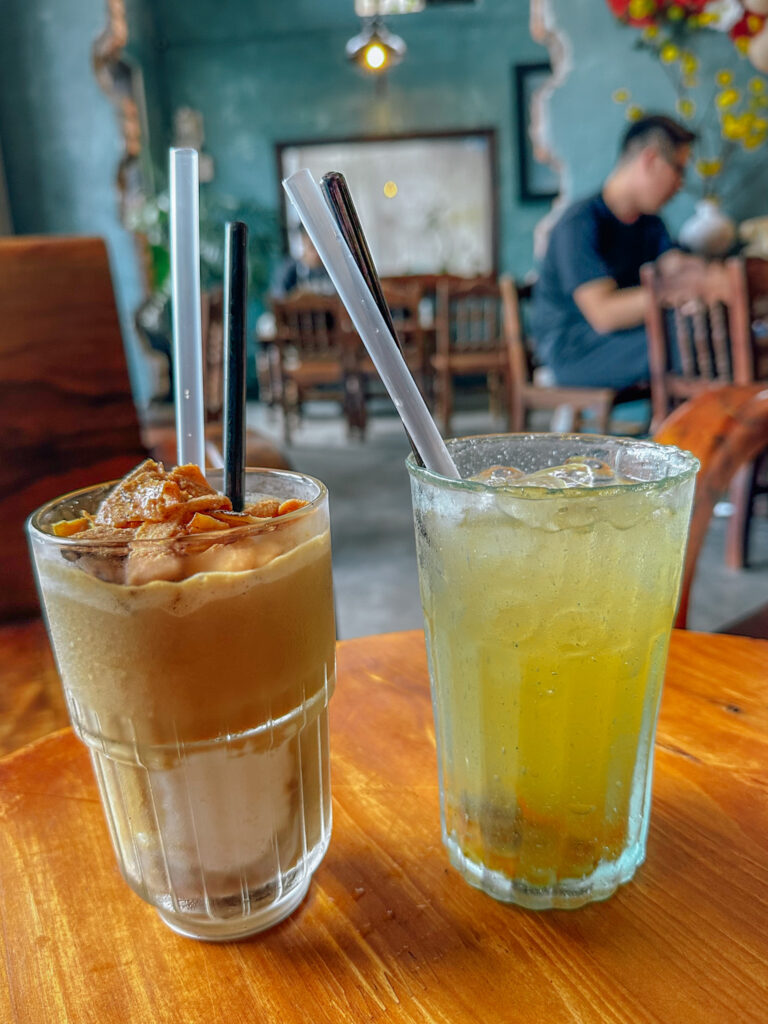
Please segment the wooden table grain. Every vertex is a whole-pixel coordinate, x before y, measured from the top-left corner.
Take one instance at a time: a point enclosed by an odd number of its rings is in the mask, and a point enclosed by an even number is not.
[[[10,1024],[191,1024],[264,1022],[330,1024],[388,1021],[424,1024],[599,1024],[766,1024],[768,1010],[768,643],[744,638],[679,632],[674,635],[658,734],[653,810],[647,861],[635,878],[608,901],[572,911],[533,912],[503,905],[466,885],[449,865],[440,840],[435,752],[423,636],[413,631],[340,643],[338,688],[331,705],[334,819],[332,843],[301,908],[273,930],[240,943],[206,944],[177,936],[121,881],[111,849],[86,751],[68,728],[0,759],[0,1021]],[[19,643],[18,628],[12,641],[0,629],[0,646]]]

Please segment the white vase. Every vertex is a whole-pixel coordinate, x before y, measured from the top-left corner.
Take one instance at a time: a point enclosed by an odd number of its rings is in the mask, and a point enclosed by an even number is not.
[[[678,236],[680,243],[695,253],[708,256],[721,256],[729,251],[736,239],[736,227],[734,221],[723,212],[715,199],[705,198],[696,203],[695,213],[681,226]]]

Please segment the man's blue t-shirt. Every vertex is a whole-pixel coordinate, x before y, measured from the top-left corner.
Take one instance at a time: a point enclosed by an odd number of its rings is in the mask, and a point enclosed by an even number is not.
[[[559,368],[563,369],[562,377],[566,377],[569,359],[583,360],[584,347],[601,338],[589,325],[573,299],[573,292],[583,284],[603,278],[611,278],[622,288],[639,285],[639,269],[644,263],[653,261],[673,246],[661,217],[644,214],[629,225],[616,218],[599,194],[573,204],[563,215],[552,230],[547,249],[534,290],[532,325],[536,351],[541,362],[553,368],[557,377]]]

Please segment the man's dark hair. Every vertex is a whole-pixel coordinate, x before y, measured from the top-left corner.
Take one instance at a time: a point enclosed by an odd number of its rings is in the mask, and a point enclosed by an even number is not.
[[[672,158],[679,147],[693,143],[697,137],[696,133],[666,115],[655,114],[645,116],[632,123],[626,130],[621,140],[619,153],[620,159],[630,158],[647,146],[655,144],[664,157]]]

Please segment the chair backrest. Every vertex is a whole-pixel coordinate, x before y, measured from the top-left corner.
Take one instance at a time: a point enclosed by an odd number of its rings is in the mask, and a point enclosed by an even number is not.
[[[281,299],[273,299],[271,303],[275,321],[276,338],[294,348],[299,358],[326,359],[338,359],[342,356],[345,334],[342,324],[343,308],[337,296],[310,292],[300,292]]]
[[[523,430],[525,425],[525,389],[531,382],[531,362],[522,313],[522,301],[531,298],[532,286],[527,284],[519,285],[510,275],[502,275],[499,280],[503,314],[504,336],[508,351],[510,370],[509,393],[511,406],[510,415],[510,428],[515,431]]]
[[[424,329],[421,322],[420,304],[424,295],[424,290],[420,280],[397,279],[393,280],[385,278],[381,280],[382,291],[390,311],[399,340],[405,352],[422,350],[424,338]]]
[[[438,286],[446,283],[462,285],[470,280],[481,281],[491,284],[496,280],[493,274],[479,275],[472,278],[455,274],[413,274],[411,275],[390,275],[382,279],[382,284],[386,283],[394,285],[401,284],[408,286],[417,285],[424,296],[434,303]]]
[[[726,385],[705,391],[681,405],[663,422],[655,433],[654,440],[689,450],[701,461],[701,468],[698,476],[681,592],[681,598],[676,625],[684,628],[686,624],[692,583],[698,558],[715,506],[738,470],[762,452],[768,443],[768,385],[757,383],[742,385]]]
[[[648,297],[646,316],[654,425],[659,424],[676,405],[712,386],[731,383],[745,384],[755,380],[753,346],[750,328],[748,292],[744,261],[735,257],[723,262],[692,264],[675,273],[665,273],[660,263],[645,265],[641,270],[641,281]]]
[[[121,476],[147,454],[141,442],[138,416],[132,398],[106,247],[99,238],[15,237],[0,239],[0,524],[0,620],[39,613],[23,528],[26,516],[42,503],[68,491]]]
[[[739,264],[743,265],[743,278],[746,288],[747,298],[748,328],[751,340],[755,379],[761,381],[768,380],[768,258],[749,257],[742,261],[733,261],[735,265]]]
[[[437,352],[444,355],[464,351],[476,353],[481,351],[496,352],[505,346],[501,294],[498,282],[482,278],[461,281],[448,279],[438,281],[436,293],[436,314],[435,323]]]
[[[384,277],[381,281],[382,292],[391,312],[396,326],[401,322],[413,326],[419,326],[419,305],[424,293],[421,285],[418,280],[409,281],[402,279],[391,280]]]

